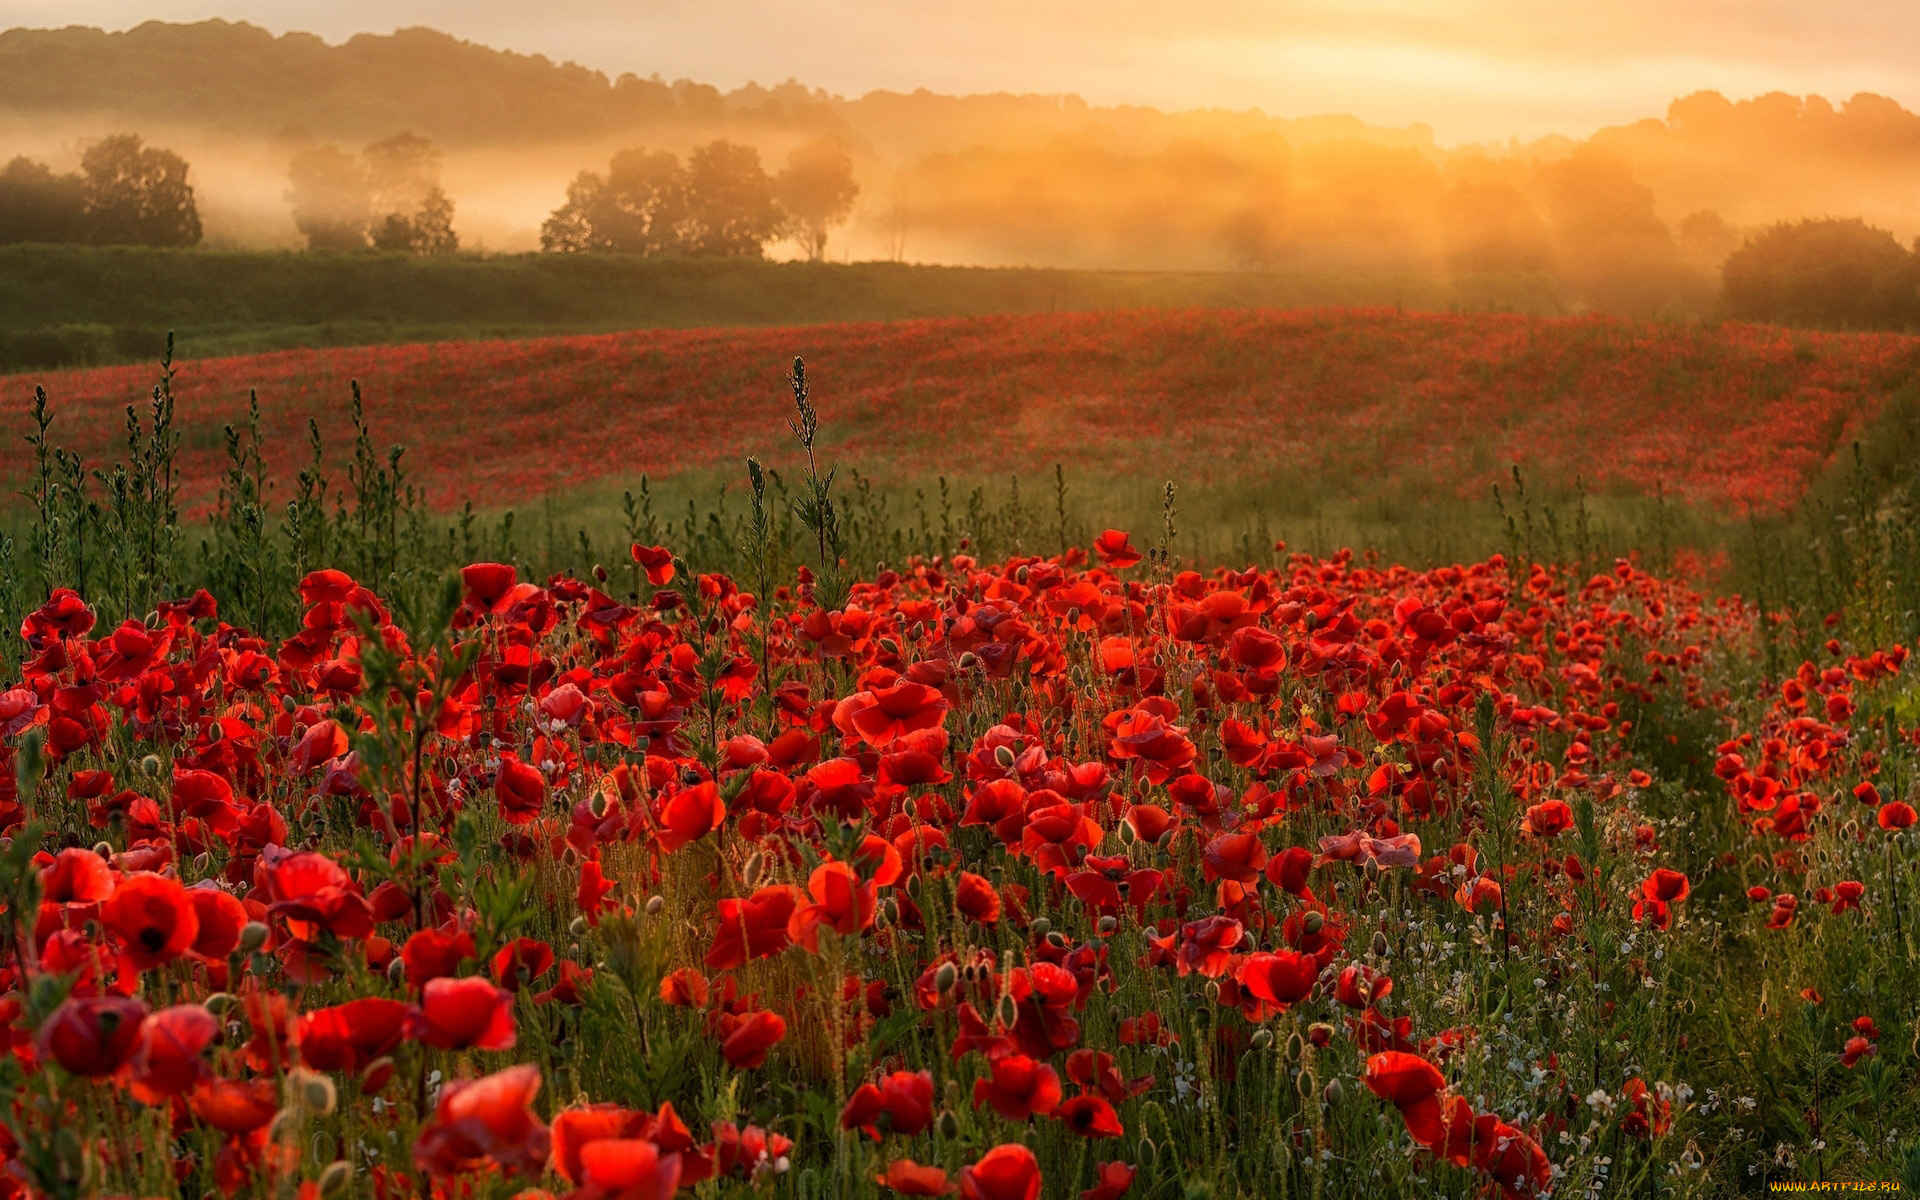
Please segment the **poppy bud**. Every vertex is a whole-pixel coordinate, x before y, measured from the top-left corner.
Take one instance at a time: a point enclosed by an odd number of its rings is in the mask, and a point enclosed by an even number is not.
[[[162,766],[160,760],[156,755],[148,754],[141,761],[140,765],[142,774],[149,778],[158,778]]]
[[[1063,934],[1058,931],[1052,931],[1047,934],[1045,939],[1048,944],[1056,949],[1063,949],[1067,944],[1067,940]]]
[[[1206,999],[1210,1002],[1218,1003],[1221,989],[1218,980],[1209,980],[1205,988]]]
[[[210,869],[212,860],[209,852],[201,852],[191,861],[196,873],[203,875]]]
[[[962,670],[970,670],[978,666],[979,660],[976,654],[970,650],[961,654],[957,662],[958,668]]]
[[[1251,1047],[1257,1051],[1263,1051],[1269,1048],[1274,1042],[1274,1035],[1271,1029],[1263,1027],[1255,1031],[1249,1039]]]
[[[1043,916],[1034,918],[1030,923],[1030,931],[1037,938],[1043,938],[1050,932],[1052,927],[1050,919]]]
[[[94,854],[103,859],[111,859],[113,851],[111,845],[104,840],[95,844],[92,848]]]
[[[898,655],[900,652],[900,646],[892,637],[882,637],[879,643],[882,649],[890,655]]]
[[[577,938],[584,935],[588,927],[588,923],[584,916],[577,915],[570,922],[568,928],[571,935]]]
[[[1389,944],[1383,932],[1376,931],[1372,940],[1372,952],[1377,957],[1386,957],[1389,952]]]
[[[960,1126],[956,1115],[950,1108],[942,1111],[938,1120],[938,1129],[941,1139],[952,1140],[958,1138],[960,1131]]]
[[[899,920],[899,908],[897,900],[889,896],[880,907],[880,915],[888,925],[897,925]]]
[[[208,996],[203,1002],[203,1007],[216,1016],[222,1015],[230,1009],[236,1001],[232,994],[225,992],[217,992]]]
[[[1314,1081],[1311,1075],[1305,1071],[1300,1071],[1295,1078],[1296,1093],[1304,1100],[1311,1098],[1314,1091]]]
[[[763,866],[764,861],[760,853],[755,853],[746,860],[742,867],[740,875],[742,884],[747,888],[751,889],[757,886]]]
[[[1018,1015],[1018,1006],[1013,996],[1009,994],[1002,997],[998,1007],[998,1014],[1002,1024],[1010,1026],[1014,1023]]]
[[[268,1125],[268,1141],[274,1143],[285,1143],[295,1139],[301,1119],[300,1114],[291,1108],[282,1108],[274,1116]]]
[[[336,1160],[323,1171],[319,1180],[319,1192],[324,1200],[332,1200],[347,1190],[353,1180],[354,1172],[352,1164],[345,1160]]]
[[[604,565],[596,564],[593,569],[593,574],[596,581],[604,584],[608,579],[608,573]]]
[[[1323,1096],[1326,1103],[1330,1105],[1336,1105],[1340,1103],[1343,1097],[1343,1088],[1340,1080],[1336,1078],[1329,1081],[1323,1090]]]
[[[1130,847],[1136,843],[1137,836],[1130,822],[1122,821],[1118,827],[1118,836],[1124,845]]]
[[[323,1116],[331,1114],[335,1110],[337,1095],[332,1080],[325,1075],[303,1070],[296,1070],[289,1077],[294,1086],[295,1093],[308,1112]]]
[[[211,744],[215,744],[223,740],[224,736],[224,729],[222,725],[216,722],[209,726],[207,733],[207,741]]]
[[[596,792],[589,801],[589,810],[596,820],[605,818],[608,810],[608,803],[605,794]]]
[[[648,899],[645,908],[647,916],[657,916],[664,910],[665,904],[664,897],[660,895],[654,895]]]
[[[1139,1143],[1138,1156],[1142,1163],[1150,1165],[1157,1160],[1158,1147],[1150,1137],[1142,1136]]]
[[[952,963],[943,963],[935,973],[934,985],[937,992],[943,994],[952,989],[955,985],[957,977],[957,971]]]
[[[1297,1031],[1289,1036],[1284,1048],[1284,1057],[1289,1061],[1297,1061],[1303,1053],[1306,1044]]]
[[[1111,915],[1102,915],[1097,925],[1098,932],[1103,936],[1111,935],[1117,928],[1117,919]]]
[[[1015,581],[1023,585],[1027,583],[1030,576],[1030,572],[1027,566],[1023,565],[1015,571]]]
[[[908,877],[905,886],[907,892],[912,899],[919,900],[922,890],[921,876],[916,872]]]
[[[268,937],[269,929],[264,923],[257,921],[248,921],[242,928],[238,943],[239,952],[243,954],[251,954],[260,949]]]
[[[1307,913],[1303,922],[1303,928],[1308,935],[1317,935],[1323,930],[1325,923],[1324,915],[1316,910]]]
[[[995,748],[994,756],[997,764],[1003,769],[1011,769],[1015,763],[1016,757],[1011,747],[1003,744]]]
[[[387,971],[390,981],[396,984],[402,983],[405,978],[405,961],[399,957],[395,957],[389,964]]]

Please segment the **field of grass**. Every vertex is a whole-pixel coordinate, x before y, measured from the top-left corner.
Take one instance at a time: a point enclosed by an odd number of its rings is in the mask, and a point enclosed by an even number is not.
[[[42,374],[57,415],[3,459],[15,490],[0,556],[0,746],[0,1200],[229,1195],[268,1200],[602,1200],[958,1196],[965,1200],[1728,1197],[1796,1183],[1920,1186],[1919,689],[1908,666],[1920,632],[1920,338],[1487,315],[1182,310],[679,331],[186,359],[153,403],[151,367]]]
[[[1553,312],[1558,301],[1544,279],[1528,276],[1480,278],[1456,285],[1418,274],[1277,272],[1190,273],[967,268],[878,263],[777,263],[740,260],[660,260],[611,255],[516,255],[421,258],[407,255],[156,250],[140,247],[0,246],[0,370],[157,359],[171,330],[183,356],[204,357],[282,349],[662,328],[893,320],[922,317],[1190,306],[1227,307],[1368,304],[1439,310],[1458,305]]]

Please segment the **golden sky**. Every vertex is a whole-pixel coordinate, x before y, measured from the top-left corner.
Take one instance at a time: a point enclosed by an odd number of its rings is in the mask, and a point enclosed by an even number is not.
[[[305,29],[332,40],[421,23],[491,45],[573,60],[601,70],[691,78],[726,87],[791,79],[849,96],[871,90],[1075,92],[1098,104],[1256,108],[1285,117],[1347,111],[1378,124],[1429,123],[1443,143],[1560,133],[1581,137],[1600,126],[1660,115],[1673,97],[1709,87],[1738,98],[1775,90],[1840,99],[1871,90],[1920,110],[1920,0],[1847,0],[1833,5],[1784,0],[1214,0],[477,0],[0,0],[0,26],[90,24],[121,29],[145,20],[237,19],[280,31]]]

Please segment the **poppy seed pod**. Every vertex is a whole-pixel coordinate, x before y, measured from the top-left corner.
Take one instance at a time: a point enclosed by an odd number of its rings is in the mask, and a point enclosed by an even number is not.
[[[265,943],[269,934],[268,926],[258,921],[248,921],[242,928],[237,945],[241,954],[252,954],[261,948]]]
[[[157,778],[161,771],[161,762],[157,755],[149,754],[142,758],[140,766],[141,773],[148,778]]]
[[[1264,1051],[1273,1045],[1275,1039],[1272,1030],[1264,1027],[1254,1031],[1249,1040],[1250,1046],[1257,1051]]]
[[[336,1107],[337,1094],[332,1080],[325,1075],[305,1070],[295,1070],[288,1077],[292,1085],[294,1093],[307,1111],[319,1115],[330,1115]]]
[[[648,916],[657,916],[664,910],[665,904],[664,897],[660,895],[654,895],[647,900],[645,907],[645,911]]]
[[[952,963],[943,963],[936,972],[934,981],[936,992],[943,994],[951,990],[955,985],[957,978],[957,971]]]
[[[1034,918],[1030,923],[1029,930],[1037,938],[1044,938],[1052,929],[1051,919],[1043,916]]]
[[[352,1164],[345,1160],[336,1160],[323,1170],[319,1179],[319,1191],[324,1200],[332,1200],[347,1190],[353,1180],[354,1172]]]

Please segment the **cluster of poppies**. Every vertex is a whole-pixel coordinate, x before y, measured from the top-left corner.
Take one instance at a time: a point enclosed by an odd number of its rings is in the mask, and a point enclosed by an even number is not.
[[[364,1172],[379,1196],[547,1186],[587,1200],[655,1200],[714,1180],[744,1189],[779,1187],[804,1170],[818,1188],[1034,1200],[1046,1178],[1088,1200],[1118,1200],[1144,1171],[1179,1172],[1183,1147],[1147,1148],[1146,1108],[1196,1112],[1262,1080],[1316,1106],[1336,1101],[1304,1086],[1346,1072],[1404,1117],[1406,1147],[1424,1169],[1473,1169],[1507,1197],[1551,1192],[1546,1115],[1511,1123],[1447,1082],[1443,1069],[1475,1029],[1422,1029],[1395,995],[1396,906],[1413,903],[1544,950],[1579,936],[1575,917],[1607,906],[1597,853],[1628,863],[1634,919],[1667,930],[1691,892],[1632,805],[1649,779],[1630,756],[1631,714],[1658,698],[1706,704],[1705,662],[1748,617],[1626,563],[1588,578],[1496,560],[1424,571],[1297,555],[1279,570],[1164,571],[1110,530],[1086,553],[983,564],[962,555],[879,572],[832,612],[813,605],[810,579],[759,598],[656,547],[633,547],[648,593],[621,604],[588,579],[529,582],[503,563],[469,566],[444,640],[416,647],[372,590],[334,570],[307,577],[301,631],[274,641],[226,623],[204,592],[102,633],[83,598],[63,590],[26,618],[23,677],[0,697],[11,767],[0,778],[0,827],[23,870],[7,895],[0,1026],[18,1095],[0,1135],[0,1196],[54,1194],[78,1178],[227,1192],[300,1180],[332,1198]],[[1748,739],[1726,746],[1721,775],[1773,835],[1801,832],[1853,681],[1900,669],[1885,653],[1795,678],[1751,766]],[[649,1093],[595,1094],[595,1083],[678,1030],[709,1073]],[[1283,1139],[1306,1171],[1334,1148],[1326,1121],[1299,1119]],[[1637,1078],[1625,1093],[1643,1135],[1670,1123]],[[1914,811],[1861,785],[1884,830],[1911,825]],[[313,1161],[314,1127],[336,1130],[333,1162]]]

